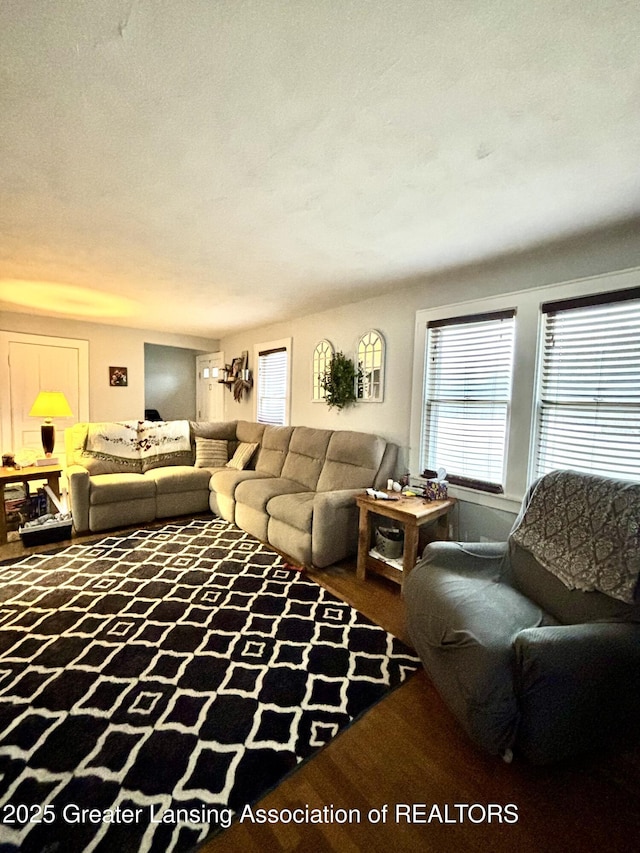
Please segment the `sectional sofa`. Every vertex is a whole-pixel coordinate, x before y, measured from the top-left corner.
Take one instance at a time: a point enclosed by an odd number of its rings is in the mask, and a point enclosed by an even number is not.
[[[134,421],[117,423],[80,423],[65,431],[69,493],[74,526],[77,532],[96,531],[209,510],[289,556],[295,563],[322,568],[356,552],[358,520],[355,496],[370,486],[381,488],[395,473],[397,447],[378,436],[366,433],[265,425],[246,421],[210,422],[169,421],[165,422]]]

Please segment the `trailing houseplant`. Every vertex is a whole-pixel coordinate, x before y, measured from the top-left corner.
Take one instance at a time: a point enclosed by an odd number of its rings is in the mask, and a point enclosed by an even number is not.
[[[333,357],[321,380],[321,385],[325,392],[325,399],[329,408],[336,408],[340,410],[346,406],[354,404],[357,400],[356,393],[356,380],[361,372],[356,369],[353,361],[345,356],[343,352],[336,352]]]

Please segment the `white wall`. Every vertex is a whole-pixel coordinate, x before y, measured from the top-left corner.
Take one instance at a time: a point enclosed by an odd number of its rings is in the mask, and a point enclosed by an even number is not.
[[[28,315],[5,311],[0,313],[0,326],[1,330],[81,339],[89,341],[89,418],[94,421],[120,420],[144,417],[145,399],[145,343],[149,343],[194,350],[194,372],[195,376],[195,353],[218,350],[218,340],[135,329],[123,328],[79,321]],[[110,366],[124,366],[128,368],[128,387],[110,387],[108,371]]]
[[[319,313],[225,337],[220,344],[227,362],[248,349],[252,371],[257,366],[251,362],[254,344],[288,337],[292,339],[292,377],[291,424],[374,432],[400,445],[399,475],[410,468],[411,412],[416,311],[499,294],[565,283],[571,280],[640,266],[640,244],[637,227],[625,226],[600,235],[587,235],[555,247],[549,247],[498,260],[490,265],[453,271],[429,281],[406,282],[391,293]],[[360,403],[341,412],[329,410],[326,404],[311,402],[312,350],[321,339],[327,338],[335,347],[353,358],[358,337],[370,328],[379,330],[386,340],[386,376],[384,401],[380,403]],[[470,541],[485,537],[491,539],[506,538],[515,516],[488,503],[484,506],[460,502],[456,520],[456,537]],[[240,405],[229,395],[225,395],[225,418],[255,419],[255,395],[253,391]],[[604,289],[615,289],[616,282],[615,278]]]

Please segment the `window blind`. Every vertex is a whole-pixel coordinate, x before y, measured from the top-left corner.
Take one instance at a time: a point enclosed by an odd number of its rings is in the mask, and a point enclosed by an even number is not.
[[[285,425],[286,419],[288,353],[286,347],[273,350],[260,352],[258,356],[258,381],[257,422],[276,425]]]
[[[503,491],[506,439],[511,389],[515,311],[454,318],[428,324],[426,355],[426,380],[422,459],[423,465],[430,468],[446,467],[450,482],[496,492]]]
[[[538,476],[555,469],[566,468],[620,478],[640,479],[640,291],[634,290],[564,303],[550,303],[542,307],[544,316],[538,396],[535,465],[534,473]]]

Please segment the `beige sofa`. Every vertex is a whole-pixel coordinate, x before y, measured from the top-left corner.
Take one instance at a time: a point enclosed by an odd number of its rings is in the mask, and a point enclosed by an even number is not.
[[[210,510],[289,556],[295,563],[322,568],[356,552],[358,520],[355,496],[369,486],[380,488],[395,474],[397,447],[380,437],[364,433],[266,425],[244,421],[212,423],[174,421],[166,423],[132,422],[121,424],[78,424],[65,432],[68,482],[74,526],[78,532],[99,530]]]

